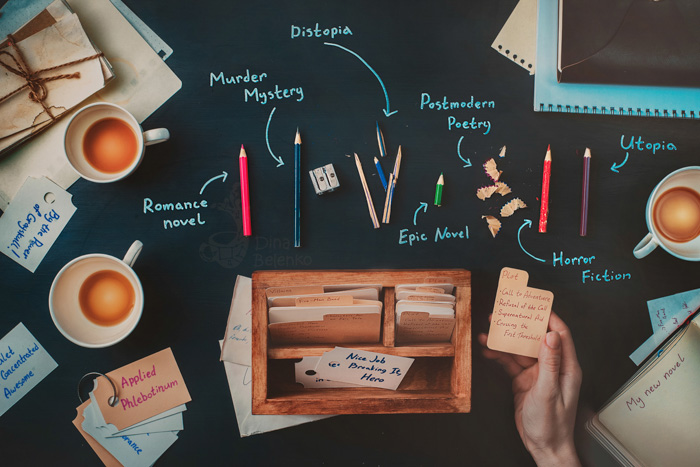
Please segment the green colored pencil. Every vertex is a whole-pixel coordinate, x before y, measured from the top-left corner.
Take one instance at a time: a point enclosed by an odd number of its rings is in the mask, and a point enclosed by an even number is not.
[[[440,207],[441,205],[442,196],[444,183],[444,177],[442,172],[437,182],[436,187],[434,205]]]

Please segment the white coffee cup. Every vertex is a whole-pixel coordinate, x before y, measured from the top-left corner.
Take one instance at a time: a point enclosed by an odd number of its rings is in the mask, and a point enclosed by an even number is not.
[[[64,133],[64,150],[69,163],[80,176],[90,181],[98,183],[106,183],[118,181],[126,177],[135,171],[143,159],[145,147],[168,140],[170,135],[167,129],[161,128],[150,130],[144,132],[135,117],[125,109],[117,105],[105,102],[87,105],[72,116]],[[86,134],[93,124],[101,120],[110,118],[116,118],[129,126],[133,132],[136,139],[136,148],[133,160],[127,167],[120,171],[111,173],[100,171],[89,163],[84,151],[84,140]]]
[[[49,295],[49,308],[52,320],[58,329],[68,340],[83,347],[94,348],[106,347],[118,343],[129,335],[139,322],[143,310],[144,296],[142,285],[132,267],[144,245],[137,239],[130,247],[123,260],[104,254],[90,254],[81,256],[71,261],[62,268],[56,276],[52,284]],[[117,324],[108,326],[93,323],[82,311],[79,299],[79,292],[88,277],[97,272],[106,270],[118,272],[127,279],[134,292],[134,304],[125,319]]]
[[[646,221],[649,232],[634,249],[633,253],[636,258],[640,259],[646,256],[659,246],[675,257],[689,261],[700,261],[700,235],[688,241],[682,242],[675,242],[663,236],[654,222],[654,207],[659,198],[673,188],[684,187],[700,193],[700,166],[689,166],[675,171],[666,176],[653,190],[649,198],[646,209]]]

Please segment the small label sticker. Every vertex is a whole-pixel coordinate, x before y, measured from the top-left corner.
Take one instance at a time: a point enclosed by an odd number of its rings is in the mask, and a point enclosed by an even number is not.
[[[72,202],[72,195],[45,177],[38,179],[29,176],[0,219],[0,241],[2,245],[1,251],[7,256],[30,271],[34,272],[54,243],[76,210]]]

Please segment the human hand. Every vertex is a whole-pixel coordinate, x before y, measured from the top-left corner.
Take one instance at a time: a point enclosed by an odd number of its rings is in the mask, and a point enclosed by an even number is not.
[[[539,466],[579,466],[580,462],[576,453],[573,436],[577,405],[582,376],[570,330],[562,320],[552,311],[549,322],[549,331],[540,346],[538,359],[496,351],[486,348],[487,334],[479,334],[478,339],[483,347],[483,356],[498,361],[513,379],[512,389],[514,394],[515,416],[516,427],[525,446]]]

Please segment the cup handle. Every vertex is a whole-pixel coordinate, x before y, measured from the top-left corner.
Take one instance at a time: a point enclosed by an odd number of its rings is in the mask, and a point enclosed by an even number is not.
[[[143,132],[144,145],[148,146],[166,141],[170,138],[170,134],[168,130],[164,128],[158,128]]]
[[[636,246],[633,251],[634,256],[638,259],[644,258],[655,249],[659,245],[653,237],[651,233],[648,233]]]
[[[135,240],[131,245],[123,259],[123,262],[127,264],[130,267],[132,267],[139,255],[143,247],[143,243],[139,240]]]

